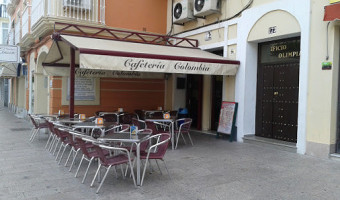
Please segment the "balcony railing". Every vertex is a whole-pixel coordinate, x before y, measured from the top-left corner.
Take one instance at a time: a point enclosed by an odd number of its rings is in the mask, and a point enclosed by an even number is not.
[[[7,12],[6,9],[7,9],[5,4],[0,4],[0,18],[8,18]]]
[[[29,20],[30,22],[30,15],[29,15],[31,7],[29,6],[27,6],[24,10],[22,14],[22,36],[23,38],[26,34],[30,33]]]
[[[79,21],[97,23],[105,23],[105,0],[32,0],[31,28],[43,17],[54,17],[74,20]]]

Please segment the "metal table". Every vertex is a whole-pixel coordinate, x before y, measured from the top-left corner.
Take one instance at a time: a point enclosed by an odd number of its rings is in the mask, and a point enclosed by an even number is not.
[[[100,138],[98,138],[99,141],[106,142],[121,142],[132,143],[136,144],[136,154],[137,164],[136,168],[137,170],[136,181],[138,186],[140,186],[141,172],[140,165],[141,167],[140,156],[140,144],[142,140],[147,139],[151,134],[142,132],[135,135],[130,135],[130,133],[111,133],[104,136]]]
[[[73,126],[71,127],[76,128],[93,129],[91,130],[96,129],[102,130],[101,131],[101,136],[104,136],[105,134],[105,129],[115,125],[117,125],[117,123],[115,122],[105,122],[102,124],[97,124],[94,122],[81,122],[83,123],[78,123],[73,125]]]

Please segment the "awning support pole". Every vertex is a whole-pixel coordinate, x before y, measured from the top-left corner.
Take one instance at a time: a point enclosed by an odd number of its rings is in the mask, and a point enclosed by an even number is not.
[[[69,110],[70,118],[74,118],[74,104],[75,80],[75,49],[71,47],[70,50],[70,91],[69,106]]]

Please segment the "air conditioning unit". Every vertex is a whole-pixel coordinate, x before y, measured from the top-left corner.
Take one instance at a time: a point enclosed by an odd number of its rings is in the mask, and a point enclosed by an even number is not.
[[[92,6],[93,6],[92,1],[93,0],[63,0],[63,6],[65,7],[81,9],[91,10]]]
[[[194,7],[194,16],[199,17],[203,17],[211,14],[220,12],[220,0],[195,0]]]
[[[181,0],[173,5],[173,23],[176,24],[184,24],[184,23],[194,19],[196,18],[193,15],[193,0]]]

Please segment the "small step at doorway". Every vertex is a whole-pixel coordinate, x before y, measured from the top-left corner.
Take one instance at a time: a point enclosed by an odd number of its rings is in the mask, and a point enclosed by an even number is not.
[[[246,143],[252,144],[269,147],[277,149],[296,153],[297,151],[296,143],[278,140],[273,139],[269,138],[260,137],[253,135],[245,135],[243,138],[243,142]]]

